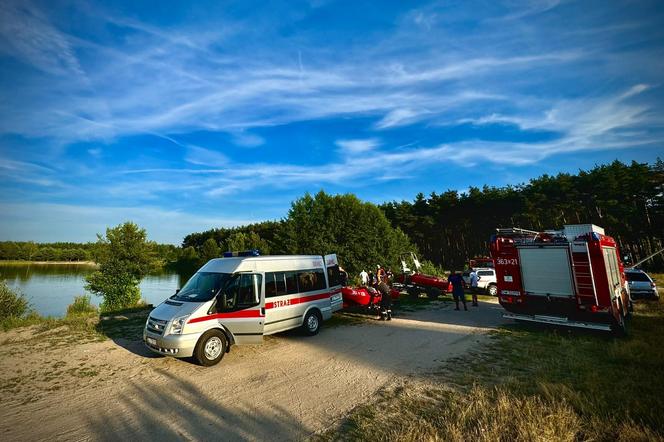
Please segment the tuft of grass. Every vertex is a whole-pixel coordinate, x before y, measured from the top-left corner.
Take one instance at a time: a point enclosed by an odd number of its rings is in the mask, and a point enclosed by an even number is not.
[[[378,402],[355,409],[338,431],[333,430],[319,437],[323,440],[398,440],[413,441],[436,440],[454,441],[471,440],[487,441],[572,440],[664,440],[664,383],[659,380],[664,362],[664,302],[644,302],[636,305],[628,338],[617,339],[605,334],[557,328],[517,325],[506,327],[493,334],[489,343],[480,349],[450,361],[428,382],[415,388],[397,388],[383,393]]]
[[[10,288],[4,280],[0,280],[0,321],[13,320],[24,318],[25,316],[30,314],[30,305],[24,294]]]
[[[82,295],[74,298],[74,302],[67,307],[67,311],[66,315],[69,317],[79,315],[88,315],[93,313],[97,313],[97,307],[90,303],[91,297],[88,295]]]
[[[376,404],[356,410],[337,435],[321,436],[322,440],[379,440],[424,441],[436,440],[451,441],[548,441],[552,440],[573,441],[580,427],[580,420],[569,405],[560,401],[551,401],[537,397],[515,397],[500,389],[475,386],[466,393],[443,388],[424,388],[406,384],[384,395]]]

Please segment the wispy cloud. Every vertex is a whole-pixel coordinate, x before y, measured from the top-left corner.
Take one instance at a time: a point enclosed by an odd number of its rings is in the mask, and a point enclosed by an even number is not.
[[[0,201],[79,201],[61,210],[100,203],[108,207],[145,206],[186,216],[187,209],[209,211],[225,207],[239,215],[244,199],[259,196],[286,207],[293,195],[323,187],[344,191],[371,189],[372,198],[387,187],[422,190],[454,185],[478,168],[553,164],[557,154],[654,148],[664,137],[661,73],[663,68],[661,13],[610,4],[582,10],[571,1],[546,0],[485,2],[483,7],[433,0],[410,10],[407,3],[382,8],[376,22],[345,20],[343,33],[336,29],[337,22],[319,17],[334,17],[335,2],[303,7],[256,8],[249,14],[233,15],[233,7],[202,11],[192,3],[188,14],[175,13],[168,19],[138,12],[142,5],[77,4],[75,21],[57,5],[10,0],[0,3],[0,87],[0,180],[12,189]],[[363,156],[379,158],[368,172]],[[94,218],[91,212],[82,211],[81,216]]]
[[[33,65],[44,72],[55,75],[80,75],[82,72],[68,37],[50,24],[46,16],[28,0],[7,0],[0,3],[0,37],[1,35],[0,51],[14,56],[25,62]]]
[[[378,139],[373,138],[371,139],[343,140],[337,140],[336,143],[338,147],[340,147],[343,152],[347,154],[353,154],[364,153],[371,150],[375,149],[380,143]]]

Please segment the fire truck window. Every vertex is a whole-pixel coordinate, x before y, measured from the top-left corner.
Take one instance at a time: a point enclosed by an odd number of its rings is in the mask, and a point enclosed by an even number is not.
[[[266,276],[266,281],[265,294],[266,298],[276,296],[275,274],[273,273],[266,273],[265,278]]]
[[[289,294],[294,294],[298,293],[298,291],[297,272],[285,272],[286,290],[288,295]]]

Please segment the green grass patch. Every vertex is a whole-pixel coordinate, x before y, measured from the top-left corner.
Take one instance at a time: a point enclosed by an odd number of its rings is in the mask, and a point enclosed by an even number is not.
[[[74,302],[68,306],[67,311],[67,316],[81,315],[85,315],[97,312],[97,307],[91,304],[91,297],[88,295],[82,295],[74,298]]]
[[[421,386],[386,390],[375,403],[357,408],[338,431],[328,432],[320,437],[325,440],[477,440],[481,441],[580,440],[664,440],[664,383],[661,378],[664,361],[664,303],[644,302],[636,305],[629,337],[620,339],[605,334],[546,327],[515,325],[504,328],[493,334],[489,343],[476,351],[448,362],[432,380]]]

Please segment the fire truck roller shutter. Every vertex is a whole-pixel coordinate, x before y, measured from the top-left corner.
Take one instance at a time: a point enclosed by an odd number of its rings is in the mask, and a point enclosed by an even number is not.
[[[569,257],[568,247],[548,247],[519,248],[519,254],[524,291],[531,295],[551,296],[560,297],[574,297],[574,292]]]

